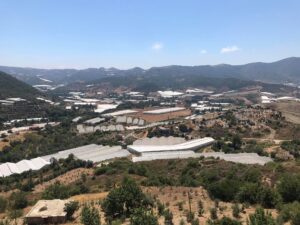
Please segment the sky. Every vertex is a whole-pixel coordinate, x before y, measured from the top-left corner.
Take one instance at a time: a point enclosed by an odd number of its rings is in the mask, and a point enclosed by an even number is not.
[[[259,61],[270,62],[293,56],[300,56],[300,0],[294,0],[0,0],[0,65],[42,68],[68,68],[115,67],[123,69],[135,67],[149,68],[155,66],[180,65],[212,65],[225,63],[232,64],[242,64]]]

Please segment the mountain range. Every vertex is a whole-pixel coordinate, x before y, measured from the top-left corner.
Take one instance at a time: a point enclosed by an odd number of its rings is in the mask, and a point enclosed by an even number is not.
[[[2,71],[12,75],[20,80],[32,85],[45,84],[69,84],[75,82],[84,82],[88,83],[105,78],[114,76],[118,77],[137,76],[153,77],[168,76],[191,76],[213,78],[237,78],[235,79],[258,81],[270,83],[281,83],[285,82],[300,83],[300,57],[293,57],[270,63],[264,63],[260,62],[241,65],[235,65],[223,64],[211,66],[212,65],[194,66],[182,66],[176,65],[160,67],[153,67],[149,69],[143,69],[138,67],[126,70],[124,70],[113,68],[92,68],[79,70],[77,69],[42,69],[30,68],[14,67],[0,66],[0,71]]]

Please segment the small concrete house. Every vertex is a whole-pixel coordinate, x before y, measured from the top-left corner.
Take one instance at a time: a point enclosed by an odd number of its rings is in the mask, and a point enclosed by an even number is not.
[[[66,213],[64,210],[65,205],[68,201],[57,199],[53,200],[39,200],[28,213],[25,217],[25,220],[28,225],[32,225],[53,224],[58,224],[65,223],[67,218],[66,217]]]

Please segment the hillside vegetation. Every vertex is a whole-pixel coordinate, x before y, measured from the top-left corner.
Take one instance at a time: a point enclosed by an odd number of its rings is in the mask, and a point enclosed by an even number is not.
[[[29,85],[5,73],[0,71],[0,97],[1,99],[9,97],[15,97],[28,98],[32,98],[40,93],[35,89]]]

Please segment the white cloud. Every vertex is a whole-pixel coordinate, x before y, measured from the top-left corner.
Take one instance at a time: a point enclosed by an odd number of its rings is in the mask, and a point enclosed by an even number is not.
[[[222,48],[220,52],[223,53],[229,53],[233,52],[240,51],[240,48],[238,46],[234,45],[233,46],[229,46]]]
[[[207,50],[203,49],[199,52],[202,54],[206,54],[207,52]]]
[[[157,51],[162,49],[163,48],[163,44],[161,43],[157,43],[159,42],[155,43],[152,45],[152,49]]]

